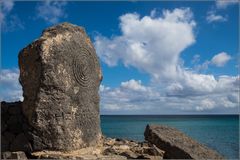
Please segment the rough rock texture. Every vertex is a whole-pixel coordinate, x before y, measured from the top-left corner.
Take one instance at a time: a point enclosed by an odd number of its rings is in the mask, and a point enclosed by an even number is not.
[[[151,144],[146,142],[138,142],[125,140],[121,139],[107,138],[103,138],[103,145],[101,146],[84,148],[79,150],[63,152],[57,151],[44,151],[34,152],[32,153],[32,157],[36,158],[49,159],[49,158],[54,159],[81,159],[86,160],[84,159],[99,160],[110,160],[141,159],[145,159],[158,160],[163,158],[164,152],[154,145]]]
[[[24,152],[20,151],[16,152],[3,152],[1,156],[2,156],[1,159],[12,159],[23,160],[27,160],[27,158]]]
[[[103,151],[102,155],[120,155],[125,157],[129,159],[150,159],[154,160],[155,159],[163,159],[163,156],[165,152],[157,147],[153,144],[146,142],[138,142],[130,140],[120,139],[109,138],[105,138],[104,140]]]
[[[216,152],[212,150],[192,139],[176,129],[170,127],[158,125],[147,125],[144,135],[145,135],[145,139],[151,143],[154,144],[165,151],[164,158],[175,159],[223,159],[223,157]]]
[[[28,125],[27,121],[22,113],[22,102],[13,102],[11,103],[1,102],[1,150],[2,152],[9,151],[13,151],[11,152],[18,151],[31,152],[32,150],[31,145],[28,139],[28,131],[32,128]]]
[[[19,52],[20,83],[23,87],[23,94],[24,98],[23,105],[23,112],[33,129],[29,134],[32,144],[33,150],[40,150],[44,149],[57,150],[72,150],[95,145],[99,143],[101,135],[99,109],[99,98],[98,91],[102,76],[100,65],[93,46],[84,29],[78,26],[67,23],[63,23],[44,30],[42,36]]]
[[[2,126],[5,126],[5,129],[2,129],[2,141],[1,145],[2,153],[2,159],[26,159],[26,157],[33,159],[64,159],[101,160],[114,160],[137,159],[146,159],[157,160],[162,159],[164,155],[164,151],[160,149],[153,144],[146,142],[138,142],[129,140],[109,138],[102,137],[101,143],[97,145],[92,147],[88,147],[76,150],[66,151],[46,150],[36,151],[32,151],[31,144],[31,136],[27,133],[34,131],[32,127],[28,124],[25,117],[22,113],[22,102],[17,102],[11,103],[1,102],[1,110]],[[18,120],[10,123],[8,121],[12,121],[10,117],[16,117]],[[13,124],[15,127],[10,130]],[[20,151],[25,151],[21,153]]]

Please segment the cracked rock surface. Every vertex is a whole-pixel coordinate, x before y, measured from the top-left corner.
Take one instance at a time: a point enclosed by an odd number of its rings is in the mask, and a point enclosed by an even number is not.
[[[23,113],[34,130],[28,132],[31,139],[33,150],[51,149],[52,150],[67,150],[80,149],[85,147],[94,146],[99,143],[101,137],[99,107],[99,98],[98,91],[102,76],[100,65],[94,48],[89,38],[86,34],[84,28],[68,23],[62,23],[44,30],[41,37],[33,42],[19,52],[20,82],[23,88],[23,92],[24,100],[22,105],[23,109]]]
[[[145,135],[145,140],[146,140],[151,143],[164,150],[165,151],[164,158],[171,159],[223,159],[223,157],[215,151],[198,142],[176,129],[171,127],[160,125],[147,125],[144,135]]]

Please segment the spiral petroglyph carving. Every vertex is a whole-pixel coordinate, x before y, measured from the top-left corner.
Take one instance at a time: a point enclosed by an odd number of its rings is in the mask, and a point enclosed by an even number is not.
[[[80,52],[75,57],[74,55],[73,64],[73,72],[75,79],[81,87],[86,88],[93,86],[97,83],[95,83],[97,76],[96,78],[96,74],[94,72],[96,69],[95,63],[95,58],[92,54],[92,52],[87,49],[83,47],[81,47]]]
[[[63,151],[76,150],[86,147],[95,147],[101,140],[101,135],[99,109],[99,87],[102,75],[100,64],[93,45],[83,28],[69,23],[63,23],[52,27],[45,29],[42,36],[22,50],[19,54],[20,77],[24,92],[23,113],[33,128],[28,134],[34,151],[46,149],[53,150],[59,150]]]

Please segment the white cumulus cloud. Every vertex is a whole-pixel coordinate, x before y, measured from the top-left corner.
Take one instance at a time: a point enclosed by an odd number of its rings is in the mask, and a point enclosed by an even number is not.
[[[231,58],[232,57],[225,52],[222,52],[214,56],[211,60],[212,64],[216,65],[218,67],[223,67]]]
[[[163,16],[154,18],[150,16],[146,16],[142,17],[136,13],[130,13],[120,16],[120,27],[123,35],[118,36],[114,36],[110,39],[106,37],[100,35],[95,38],[95,46],[98,54],[103,61],[110,66],[114,66],[118,64],[118,61],[122,61],[125,66],[132,66],[149,73],[156,78],[164,77],[167,78],[175,78],[177,71],[179,56],[182,51],[195,42],[194,29],[196,25],[195,21],[192,19],[193,15],[189,8],[183,9],[174,9],[173,11],[165,10],[163,12]]]
[[[224,9],[231,5],[238,4],[239,2],[239,0],[216,0],[216,5],[218,9]]]
[[[21,85],[20,85],[18,80],[19,76],[19,70],[17,69],[1,69],[0,72],[0,100],[3,101],[14,101],[23,100],[22,93],[22,89]]]
[[[132,79],[126,82],[122,82],[121,84],[121,87],[128,89],[130,89],[136,91],[145,91],[148,89],[141,84],[141,80],[135,81],[137,80]]]
[[[223,22],[227,21],[227,17],[220,15],[219,15],[212,11],[211,11],[207,13],[207,15],[206,19],[208,23],[217,22]]]
[[[212,57],[212,59],[208,60],[207,60],[201,64],[199,64],[200,56],[196,56],[196,55],[194,56],[192,62],[194,65],[194,70],[196,70],[198,72],[204,71],[208,69],[210,65],[213,65],[219,67],[224,67],[224,66],[228,61],[232,59],[232,58],[228,53],[224,52],[221,52],[217,54]]]
[[[65,18],[68,15],[65,12],[64,8],[67,4],[67,2],[65,1],[55,1],[47,0],[43,2],[42,2],[38,5],[36,9],[37,13],[37,17],[44,20],[45,21],[51,24],[57,23],[59,22],[61,18]]]
[[[215,84],[215,80],[214,76],[210,75],[197,74],[187,70],[180,64],[180,55],[182,51],[195,42],[194,27],[197,25],[193,19],[193,14],[189,8],[183,9],[175,9],[172,11],[164,10],[162,16],[153,18],[154,17],[147,16],[141,17],[137,13],[132,14],[128,13],[120,17],[120,27],[123,35],[118,36],[113,36],[113,38],[108,39],[107,37],[99,36],[95,37],[95,44],[97,52],[103,61],[110,66],[118,65],[118,61],[122,61],[127,66],[131,66],[150,74],[154,82],[162,84],[164,83],[171,84],[178,82],[181,86],[184,94],[195,94],[195,91],[199,92],[211,90]]]
[[[209,99],[205,99],[201,101],[199,106],[196,107],[197,112],[198,111],[202,111],[204,110],[213,109],[215,107],[216,103],[213,101]]]
[[[105,112],[109,107],[117,111],[130,110],[142,110],[150,113],[153,110],[159,111],[164,110],[171,110],[200,111],[231,108],[237,108],[237,103],[231,100],[235,99],[233,95],[237,94],[235,82],[239,81],[237,77],[216,77],[210,74],[200,74],[190,69],[185,68],[180,57],[182,52],[191,45],[195,43],[195,38],[194,29],[196,25],[193,14],[189,8],[178,8],[173,10],[164,10],[160,17],[156,15],[156,10],[151,11],[151,15],[142,17],[136,13],[127,13],[119,17],[120,23],[121,35],[113,35],[109,38],[102,35],[96,36],[94,43],[98,54],[101,60],[109,66],[116,66],[120,62],[127,66],[131,66],[147,73],[151,76],[151,83],[147,86],[142,85],[141,81],[133,79],[122,83],[119,87],[106,90],[101,92],[102,98],[101,103]],[[229,55],[225,53],[217,56],[205,64],[206,68],[210,63],[219,66],[223,66],[229,59]],[[193,64],[201,57],[196,56]]]
[[[184,89],[180,83],[173,84],[165,88],[159,89],[156,85],[148,86],[140,84],[141,81],[132,79],[126,82],[122,82],[119,87],[114,88],[104,87],[108,89],[100,91],[101,99],[101,113],[111,113],[128,114],[143,113],[147,114],[166,113],[176,113],[199,112],[203,112],[208,113],[209,111],[213,111],[213,113],[222,113],[228,111],[236,111],[239,103],[239,90],[238,86],[240,81],[239,77],[222,76],[212,82],[215,84],[211,86],[211,89],[204,91],[203,89],[201,94],[196,95],[189,93],[186,95],[182,94]],[[171,89],[174,95],[170,95],[169,92]],[[137,88],[145,88],[143,89],[137,89],[132,86],[138,86]]]

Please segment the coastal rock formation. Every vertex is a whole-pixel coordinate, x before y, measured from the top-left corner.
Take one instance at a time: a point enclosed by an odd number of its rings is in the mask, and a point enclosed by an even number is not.
[[[145,131],[145,142],[139,142],[115,138],[106,138],[101,133],[100,127],[99,98],[98,91],[102,76],[100,65],[93,46],[90,40],[87,36],[83,28],[67,23],[63,23],[49,28],[44,31],[41,37],[25,48],[19,53],[20,81],[23,87],[24,102],[1,102],[1,159],[55,159],[110,160],[141,159],[146,159],[157,160],[165,158],[182,159],[222,159],[220,155],[195,141],[173,128],[161,126],[148,125]]]
[[[23,105],[23,113],[34,130],[28,132],[31,140],[33,150],[40,150],[44,149],[57,150],[70,150],[79,149],[84,147],[95,146],[101,139],[99,108],[99,98],[98,91],[102,76],[100,65],[94,48],[84,29],[78,26],[67,23],[63,23],[44,30],[41,37],[20,51],[19,56],[19,60],[20,76],[19,80],[23,88],[23,94],[24,98]]]
[[[91,147],[83,148],[79,150],[65,152],[55,151],[45,151],[33,152],[32,155],[33,158],[50,159],[48,158],[55,159],[79,159],[86,160],[84,159],[99,160],[116,160],[137,159],[145,159],[156,160],[163,159],[164,151],[163,151],[154,145],[151,144],[147,142],[140,142],[132,141],[121,139],[107,138],[103,138],[103,145],[101,146],[95,147]]]
[[[167,126],[157,125],[147,125],[144,135],[146,140],[153,144],[162,149],[165,151],[164,158],[171,159],[223,159],[223,157],[216,152],[212,150],[192,139],[176,129]]]
[[[29,132],[33,132],[34,130],[28,123],[25,117],[22,112],[22,102],[13,102],[11,103],[1,102],[2,132],[1,131],[2,139],[1,147],[2,153],[2,159],[26,159],[26,154],[29,159],[73,159],[110,160],[115,160],[138,159],[147,159],[158,160],[163,158],[165,152],[153,144],[146,142],[137,142],[135,141],[116,138],[110,138],[102,137],[101,143],[91,147],[87,147],[75,150],[64,151],[52,150],[45,150],[33,151],[31,147],[31,136],[29,136]],[[13,121],[14,116],[17,120]]]

